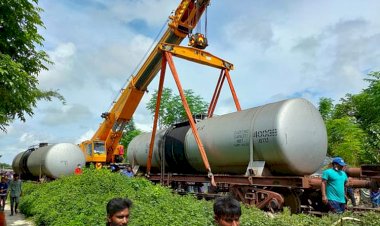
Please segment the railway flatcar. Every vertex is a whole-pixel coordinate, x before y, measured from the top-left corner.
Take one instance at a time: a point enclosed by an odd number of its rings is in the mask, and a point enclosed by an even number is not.
[[[321,179],[313,174],[322,166],[327,154],[327,134],[324,122],[318,110],[308,101],[302,98],[294,98],[228,114],[196,121],[197,130],[212,170],[213,175],[207,175],[198,146],[188,122],[179,123],[169,128],[158,131],[155,135],[149,180],[170,186],[178,192],[195,192],[197,196],[206,198],[216,196],[227,192],[231,193],[239,200],[263,209],[278,210],[285,206],[291,207],[292,212],[300,212],[303,205],[315,210],[322,210],[320,188]],[[132,140],[128,147],[128,160],[134,167],[144,171],[147,166],[149,147],[152,133],[143,133]],[[356,187],[368,187],[370,181],[350,178],[350,185]],[[210,183],[213,179],[216,184]]]

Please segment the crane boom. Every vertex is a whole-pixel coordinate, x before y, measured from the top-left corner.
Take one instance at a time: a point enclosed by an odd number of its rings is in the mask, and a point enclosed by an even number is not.
[[[174,14],[169,17],[169,27],[151,52],[136,74],[132,76],[125,88],[122,89],[118,99],[112,106],[110,111],[102,114],[104,120],[101,124],[98,129],[90,140],[82,142],[80,146],[86,157],[86,162],[107,163],[111,163],[116,161],[115,156],[119,155],[118,145],[122,135],[123,130],[128,122],[130,121],[148,86],[160,69],[162,57],[159,47],[159,43],[166,43],[178,45],[188,35],[189,35],[198,22],[201,16],[209,4],[210,0],[182,0]]]

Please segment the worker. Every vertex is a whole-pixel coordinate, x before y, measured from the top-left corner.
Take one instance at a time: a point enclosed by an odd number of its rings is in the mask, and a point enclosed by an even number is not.
[[[342,169],[346,164],[341,157],[335,157],[332,161],[332,167],[323,171],[322,178],[321,190],[322,194],[322,199],[323,203],[327,205],[330,211],[334,212],[339,214],[344,212],[346,207],[345,188],[348,182],[348,178],[346,174]]]
[[[131,166],[127,166],[122,172],[121,174],[128,177],[133,177],[134,175],[133,171],[132,170]]]
[[[81,164],[78,164],[74,171],[75,176],[76,175],[79,175],[83,173],[81,166]]]
[[[99,170],[100,169],[102,169],[103,165],[102,167],[102,163],[98,162],[95,164],[95,168]]]
[[[113,198],[108,202],[106,207],[107,215],[107,221],[106,226],[125,226],[128,224],[130,213],[130,209],[132,205],[132,201],[127,198]]]
[[[379,208],[380,206],[380,182],[378,181],[373,181],[372,183],[371,181],[370,192],[370,197],[373,209],[374,208]]]
[[[3,176],[1,177],[0,188],[0,211],[4,211],[4,209],[8,193],[8,184],[6,180],[5,176]]]
[[[15,173],[13,176],[13,180],[9,182],[9,188],[11,203],[10,201],[11,207],[11,212],[10,216],[13,216],[15,210],[16,215],[18,212],[17,210],[18,206],[20,197],[22,194],[22,184],[20,178],[19,180],[19,175]]]
[[[351,201],[352,206],[356,207],[354,206],[358,205],[356,203],[355,195],[355,192],[354,188],[350,187],[347,187],[346,191],[348,199]]]
[[[236,226],[240,225],[241,208],[240,204],[237,200],[230,196],[223,196],[216,198],[216,199],[213,206],[214,212],[214,217],[215,221],[218,226]]]
[[[346,189],[346,200],[347,198],[346,206],[349,200],[350,200],[353,207],[357,206],[355,196],[355,191],[353,187],[349,186],[347,186]],[[348,167],[347,165],[343,167],[343,171],[344,169],[345,173]]]

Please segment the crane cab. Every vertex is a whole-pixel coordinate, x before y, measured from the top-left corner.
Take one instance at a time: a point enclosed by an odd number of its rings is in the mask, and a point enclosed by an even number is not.
[[[80,147],[86,159],[86,163],[105,163],[107,155],[106,154],[106,150],[104,141],[92,141],[88,140],[83,142],[80,144]]]

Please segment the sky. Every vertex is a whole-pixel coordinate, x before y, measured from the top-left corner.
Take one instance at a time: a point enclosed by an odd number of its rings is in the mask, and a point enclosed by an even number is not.
[[[206,32],[209,44],[206,51],[234,64],[235,70],[230,72],[234,86],[242,108],[246,109],[290,98],[304,97],[317,107],[320,97],[327,97],[337,101],[348,93],[359,93],[368,84],[363,80],[370,71],[380,71],[380,1],[376,0],[321,0],[317,1],[297,0],[242,0],[236,1],[212,0],[207,12],[207,30],[205,16],[195,31]],[[39,101],[32,117],[28,117],[25,123],[16,120],[7,127],[7,133],[0,132],[0,162],[11,164],[15,155],[40,142],[57,143],[68,142],[77,144],[92,137],[102,121],[101,113],[107,112],[130,76],[134,73],[139,64],[163,27],[167,28],[168,17],[181,1],[178,0],[39,0],[38,6],[45,10],[40,14],[46,28],[39,28],[40,34],[45,38],[44,46],[39,48],[47,52],[54,64],[48,66],[49,70],[41,72],[39,76],[39,88],[46,90],[56,90],[66,98],[66,105],[55,99],[51,102]],[[210,102],[220,71],[175,58],[174,60],[183,88],[192,90],[206,101]],[[153,117],[145,107],[155,89],[158,89],[158,75],[149,86],[133,117],[137,128],[146,131],[151,131]],[[229,88],[225,84],[215,111],[219,115],[236,111]],[[176,91],[177,89],[168,69],[164,86]],[[186,38],[181,44],[187,46]]]

